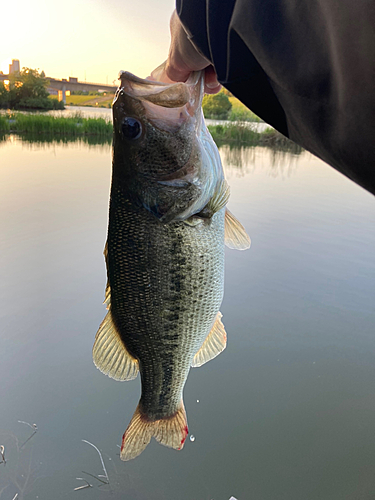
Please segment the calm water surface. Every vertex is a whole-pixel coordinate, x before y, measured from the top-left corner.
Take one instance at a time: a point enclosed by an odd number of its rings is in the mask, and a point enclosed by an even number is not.
[[[110,146],[89,146],[82,143],[31,145],[12,137],[0,144],[1,266],[1,327],[0,444],[5,445],[6,465],[0,464],[0,499],[51,499],[208,500],[228,500],[232,495],[239,500],[350,500],[375,499],[375,257],[374,246],[375,198],[309,154],[294,155],[258,148],[237,150],[223,147],[221,151],[232,193],[229,208],[241,220],[253,240],[251,249],[245,252],[227,251],[225,298],[221,309],[228,334],[228,347],[218,358],[190,372],[184,396],[193,443],[189,439],[180,453],[152,442],[140,457],[128,463],[120,462],[118,444],[137,404],[140,392],[140,380],[118,383],[101,374],[92,364],[91,351],[96,330],[105,314],[103,302],[106,274],[102,253],[106,237],[111,164]],[[81,439],[91,441],[101,450],[111,484],[97,488],[101,483],[87,474],[104,474],[98,453]],[[37,424],[39,431],[23,446],[33,429],[18,420]],[[85,477],[94,487],[75,491]]]

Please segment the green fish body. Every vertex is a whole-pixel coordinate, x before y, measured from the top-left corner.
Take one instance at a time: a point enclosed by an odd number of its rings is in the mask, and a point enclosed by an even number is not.
[[[128,73],[123,73],[113,108],[114,124],[113,166],[107,241],[105,252],[108,280],[106,294],[108,313],[97,333],[93,351],[94,362],[102,372],[117,380],[131,380],[140,372],[142,388],[139,404],[123,437],[120,456],[122,460],[133,459],[141,453],[154,436],[161,444],[181,450],[188,433],[187,421],[183,401],[183,389],[191,366],[201,366],[220,353],[226,347],[226,335],[219,310],[223,298],[224,280],[224,238],[233,247],[242,249],[249,247],[249,240],[243,228],[225,208],[229,195],[229,189],[225,181],[218,152],[204,124],[200,107],[203,93],[203,76],[198,74],[185,84],[167,85],[140,79]]]

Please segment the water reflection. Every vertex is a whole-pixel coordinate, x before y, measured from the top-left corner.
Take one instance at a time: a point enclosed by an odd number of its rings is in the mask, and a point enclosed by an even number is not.
[[[258,168],[264,169],[266,165],[270,175],[274,177],[281,176],[290,177],[296,170],[299,159],[304,155],[305,151],[297,145],[290,144],[280,146],[274,145],[265,146],[221,145],[219,149],[220,153],[226,172],[240,176],[244,176],[252,173]]]
[[[0,491],[0,497],[12,499],[23,500],[27,498],[35,483],[40,477],[40,467],[33,456],[33,443],[30,443],[31,439],[36,435],[36,425],[32,433],[27,437],[27,432],[8,433],[0,432],[0,442],[1,443],[0,449],[2,460],[0,464],[2,468],[1,472]],[[27,424],[32,427],[31,424],[19,421],[19,423]]]
[[[73,143],[82,144],[86,144],[90,146],[105,145],[112,145],[112,139],[110,138],[102,137],[94,135],[84,135],[79,137],[73,136],[68,136],[52,134],[34,134],[30,133],[8,134],[2,133],[4,134],[0,134],[0,147],[5,142],[14,142],[17,140],[26,146],[26,144],[51,146],[56,145],[69,145]]]
[[[257,168],[263,168],[265,162],[269,171],[270,175],[276,177],[279,175],[288,177],[291,176],[297,167],[298,158],[306,152],[297,145],[290,142],[287,144],[275,144],[264,146],[250,146],[234,144],[221,144],[219,148],[220,153],[227,172],[242,176],[252,173]],[[23,134],[0,134],[0,148],[10,143],[19,142],[23,148],[27,147],[36,148],[48,148],[56,146],[69,147],[74,144],[78,147],[81,145],[96,146],[98,147],[103,146],[107,150],[112,144],[112,139],[95,136],[89,136],[75,137],[25,133]],[[263,162],[265,154],[267,161]]]
[[[274,143],[261,147],[254,145],[250,146],[234,144],[227,144],[219,143],[219,149],[222,159],[227,171],[237,172],[240,176],[250,173],[256,168],[261,166],[260,159],[264,155],[259,151],[264,151],[269,160],[266,161],[272,166],[271,173],[273,176],[282,175],[290,176],[296,166],[298,157],[304,153],[303,149],[290,141],[287,143],[280,144]],[[49,148],[57,145],[70,147],[74,143],[78,148],[80,145],[97,146],[108,146],[112,146],[112,139],[98,136],[80,136],[82,137],[24,133],[20,134],[12,134],[0,133],[0,147],[17,142],[24,147],[28,146]]]

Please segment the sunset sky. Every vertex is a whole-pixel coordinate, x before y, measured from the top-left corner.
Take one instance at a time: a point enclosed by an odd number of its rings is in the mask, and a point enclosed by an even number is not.
[[[0,58],[1,70],[7,73],[10,59],[19,59],[21,67],[38,68],[45,71],[46,75],[57,78],[77,77],[82,81],[93,82],[111,84],[117,77],[119,70],[128,70],[144,78],[166,58],[169,45],[169,19],[175,4],[174,0],[75,0],[66,0],[62,2],[48,2],[44,0],[19,0],[5,2],[2,6],[2,42],[0,46]]]

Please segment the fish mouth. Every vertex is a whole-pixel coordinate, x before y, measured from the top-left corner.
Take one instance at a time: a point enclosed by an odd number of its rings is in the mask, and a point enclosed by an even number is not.
[[[153,125],[161,130],[172,131],[189,121],[196,118],[199,123],[200,109],[204,93],[204,76],[203,72],[193,72],[186,82],[167,83],[148,79],[143,79],[127,71],[120,71],[119,78],[121,82],[114,101],[115,104],[120,95],[126,94],[127,96],[140,102],[144,108],[145,118]],[[164,63],[154,72],[157,76],[164,64]]]

